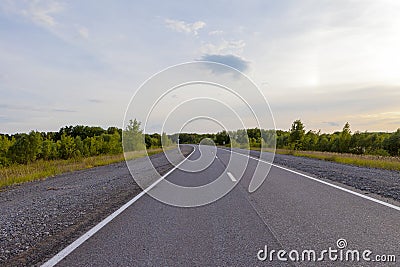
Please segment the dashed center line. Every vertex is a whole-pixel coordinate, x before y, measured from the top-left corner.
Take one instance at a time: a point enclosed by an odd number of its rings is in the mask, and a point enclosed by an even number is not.
[[[237,181],[235,177],[229,172],[227,172],[227,174],[232,181],[235,182]]]

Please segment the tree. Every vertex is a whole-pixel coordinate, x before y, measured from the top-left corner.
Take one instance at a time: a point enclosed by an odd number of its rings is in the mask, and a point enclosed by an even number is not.
[[[249,141],[247,133],[247,131],[243,129],[238,129],[240,130],[237,130],[235,135],[236,137],[236,142],[240,144],[240,145],[244,145],[248,146],[249,145]]]
[[[117,154],[122,152],[122,148],[121,137],[118,130],[113,132],[115,133],[107,135],[110,137],[106,143],[108,147],[108,151],[107,153],[113,154]]]
[[[163,147],[168,147],[172,145],[172,141],[171,140],[167,135],[165,132],[163,134],[162,132],[161,141]]]
[[[104,142],[102,137],[100,136],[95,136],[88,138],[89,142],[89,154],[92,156],[96,156],[102,154],[103,150],[104,152],[103,146],[104,148]]]
[[[76,152],[76,145],[72,136],[69,136],[64,133],[63,133],[60,140],[58,141],[57,142],[57,148],[59,155],[60,158],[64,159],[68,159],[73,157],[77,155]]]
[[[338,152],[343,153],[347,153],[350,151],[351,135],[350,124],[347,122],[346,122],[341,133],[340,134],[339,139]]]
[[[222,132],[218,132],[215,137],[216,139],[216,144],[221,145],[226,145],[230,143],[230,139],[228,134],[224,129]]]
[[[260,129],[256,128],[252,128],[254,129],[247,129],[247,132],[248,138],[254,138],[256,140],[260,140],[261,136],[261,132]]]
[[[302,145],[302,149],[306,150],[310,150],[312,151],[317,149],[317,147],[319,139],[319,133],[317,133],[311,130],[309,130],[305,135],[303,139]]]
[[[287,148],[289,145],[290,132],[279,130],[277,130],[276,133],[277,138],[276,145],[277,148]]]
[[[157,148],[161,147],[162,143],[161,145],[161,138],[160,134],[156,133],[155,133],[151,135],[151,148]]]
[[[76,149],[75,155],[81,157],[79,156],[83,156],[85,155],[84,152],[85,154],[84,144],[82,140],[81,136],[76,136],[74,139],[74,141]]]
[[[261,146],[261,133],[260,129],[256,128],[252,128],[254,129],[247,129],[247,134],[249,141],[250,148],[251,147],[256,147],[260,148]]]
[[[150,135],[146,134],[145,135],[145,139],[146,149],[152,148],[151,147],[151,139],[152,139]]]
[[[45,139],[42,144],[41,154],[41,158],[45,160],[57,159],[57,146],[55,142],[53,140],[49,139]]]
[[[11,140],[6,136],[0,135],[0,166],[5,166],[9,164],[10,163],[8,158],[7,156],[9,148],[12,146],[15,141],[15,139],[11,139]]]
[[[17,135],[15,143],[10,147],[8,153],[8,157],[14,162],[25,164],[34,161],[39,156],[41,152],[42,142],[42,135],[38,132],[32,131],[28,134],[21,134]]]
[[[274,148],[276,148],[277,144],[277,137],[278,139],[277,131],[275,130],[266,130],[262,129],[261,131],[261,135],[263,143],[263,147]]]
[[[327,134],[323,134],[319,136],[319,138],[317,146],[317,150],[326,152],[330,150],[329,137],[329,135]]]
[[[400,154],[400,127],[396,132],[392,134],[384,141],[384,145],[383,145],[386,151],[392,156],[399,156]]]
[[[302,120],[295,120],[292,125],[291,127],[289,141],[291,148],[298,150],[302,149],[302,144],[304,137],[305,133],[305,129],[304,124],[300,121]]]
[[[125,151],[133,151],[144,150],[146,146],[143,131],[140,127],[141,125],[142,124],[135,119],[134,120],[130,120],[129,123],[123,133],[123,146]]]
[[[330,147],[329,150],[331,152],[339,152],[340,134],[342,133],[338,132],[334,132],[336,133],[331,134],[329,140]]]

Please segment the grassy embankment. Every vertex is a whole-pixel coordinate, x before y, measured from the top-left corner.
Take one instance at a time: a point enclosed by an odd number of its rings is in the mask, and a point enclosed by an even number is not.
[[[369,155],[365,155],[345,154],[328,152],[308,151],[299,151],[283,149],[277,149],[275,153],[280,154],[298,156],[317,159],[345,164],[354,165],[364,167],[376,168],[383,169],[400,171],[400,157],[390,157]],[[253,150],[260,150],[260,148],[250,148]]]
[[[102,155],[90,157],[64,160],[40,160],[24,165],[17,164],[6,167],[0,167],[0,188],[15,184],[27,182],[42,179],[63,173],[91,168],[93,167],[106,165],[118,162],[124,161],[125,159],[123,154],[118,154],[116,155]],[[146,151],[136,151],[127,153],[127,159],[134,159],[147,156],[146,155]],[[157,148],[153,149],[148,149],[147,154],[150,156],[162,152],[162,148]],[[175,146],[167,148],[168,149],[176,148]]]

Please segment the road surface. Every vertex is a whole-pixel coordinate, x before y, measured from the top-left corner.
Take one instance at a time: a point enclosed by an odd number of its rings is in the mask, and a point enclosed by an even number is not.
[[[186,186],[200,186],[211,182],[222,174],[226,183],[237,184],[230,192],[217,201],[200,207],[190,208],[175,207],[160,202],[145,194],[105,225],[92,236],[75,249],[69,251],[64,258],[56,257],[49,261],[49,266],[57,262],[57,266],[311,266],[315,265],[334,266],[396,266],[396,263],[380,263],[372,261],[379,258],[389,260],[394,255],[400,262],[400,212],[398,207],[383,204],[314,180],[309,177],[272,165],[269,175],[263,184],[253,193],[248,193],[248,187],[258,160],[238,153],[218,148],[215,157],[209,166],[200,172],[187,172],[176,168],[164,178],[176,184]],[[247,168],[241,180],[234,166],[226,170],[230,157],[248,162]],[[348,250],[359,250],[360,262],[340,260],[340,253],[346,254]],[[304,250],[314,250],[317,258],[324,255],[323,261],[314,262],[308,258],[307,251],[301,259]],[[201,157],[197,146],[195,150],[180,168]],[[262,262],[266,245],[269,257],[271,250],[288,252],[280,255],[282,260],[278,259],[277,252],[272,253],[272,261],[268,257]],[[339,250],[337,242],[341,239],[347,241],[347,246]],[[330,248],[338,252],[330,255],[337,260],[329,259],[328,252],[322,253]],[[369,262],[362,259],[362,254],[367,250],[372,251],[366,257]],[[299,251],[299,261],[290,261],[297,256],[294,251]],[[150,190],[158,190],[156,185]],[[353,259],[349,253],[348,260]]]

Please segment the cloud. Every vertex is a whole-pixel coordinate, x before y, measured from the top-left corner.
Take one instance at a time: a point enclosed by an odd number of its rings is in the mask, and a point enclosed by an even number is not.
[[[208,61],[215,62],[227,65],[236,69],[242,72],[246,71],[247,70],[249,66],[249,62],[238,56],[232,55],[233,54],[227,55],[206,54],[201,57],[202,62],[203,61]]]
[[[88,99],[89,102],[94,103],[101,103],[104,102],[98,99]]]
[[[326,121],[328,122],[321,122],[324,124],[328,124],[330,126],[335,126],[335,127],[339,126],[339,123],[330,121]]]
[[[41,112],[45,111],[45,109],[40,107],[36,107],[29,105],[23,105],[5,104],[0,104],[0,109],[11,110],[24,111],[37,112]]]
[[[202,45],[200,49],[202,53],[207,54],[238,54],[242,53],[244,48],[247,44],[242,40],[231,41],[221,40],[223,41],[218,44],[206,43]]]
[[[26,9],[22,9],[21,14],[22,14],[30,19],[35,23],[47,27],[53,27],[57,25],[54,15],[62,11],[64,7],[61,3],[53,0],[49,1],[43,1],[39,0],[37,1],[29,1],[29,4]]]
[[[51,110],[55,112],[66,113],[72,113],[77,112],[76,110],[64,109],[53,109]]]
[[[30,22],[31,26],[35,26],[43,28],[66,43],[78,46],[81,40],[76,36],[78,36],[85,40],[89,39],[90,35],[89,29],[77,23],[75,19],[71,20],[68,16],[71,10],[69,7],[67,10],[65,2],[57,0],[48,0],[14,1],[10,0],[6,1],[0,2],[0,15],[3,13],[13,16],[21,17]]]
[[[8,122],[11,120],[7,117],[2,115],[0,115],[0,122],[5,123],[3,122]]]
[[[219,35],[223,34],[223,31],[221,30],[213,30],[215,31],[211,31],[207,34],[211,36],[215,35]]]
[[[181,32],[183,33],[197,35],[199,30],[205,27],[206,25],[206,23],[202,21],[197,21],[193,23],[188,23],[183,21],[168,19],[166,19],[165,22],[167,28],[171,29],[177,32]]]

